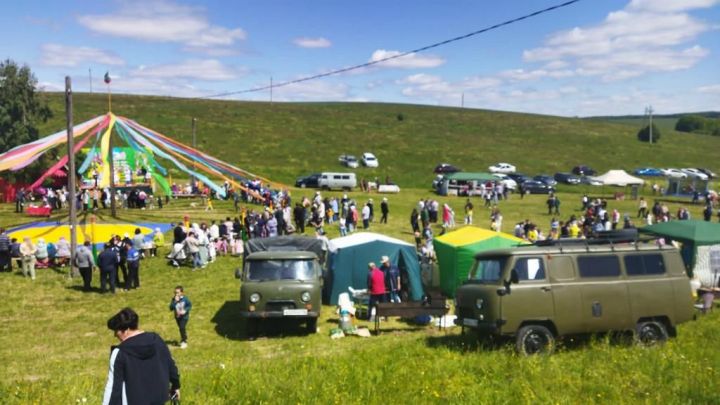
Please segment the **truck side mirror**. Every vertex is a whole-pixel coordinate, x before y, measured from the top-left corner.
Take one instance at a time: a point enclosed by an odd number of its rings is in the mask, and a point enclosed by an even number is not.
[[[243,280],[243,272],[241,268],[236,268],[235,273],[235,278],[238,279]]]
[[[510,276],[510,283],[513,284],[518,284],[519,282],[519,276],[517,270],[513,268],[511,271]]]

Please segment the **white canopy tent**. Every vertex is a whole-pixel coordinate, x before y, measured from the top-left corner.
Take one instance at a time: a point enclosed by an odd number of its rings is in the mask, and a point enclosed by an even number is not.
[[[644,184],[644,180],[630,175],[623,170],[611,170],[606,173],[602,175],[593,178],[603,183],[603,185],[620,186],[636,185],[640,185]]]

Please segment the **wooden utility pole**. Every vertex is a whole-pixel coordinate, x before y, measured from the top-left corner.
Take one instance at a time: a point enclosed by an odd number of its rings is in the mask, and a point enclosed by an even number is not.
[[[109,178],[111,201],[111,215],[113,218],[117,218],[115,180],[114,154],[113,149],[114,149],[114,145],[112,133],[109,133],[109,168],[110,174]]]
[[[196,140],[196,123],[197,119],[196,118],[192,118],[192,136],[193,158],[193,172],[196,172],[196,155],[197,151]],[[193,175],[191,181],[191,186],[195,187],[197,179]]]
[[[68,158],[68,186],[69,196],[68,200],[70,213],[69,214],[70,242],[71,242],[70,257],[70,277],[73,277],[73,267],[75,260],[77,245],[77,237],[76,230],[77,226],[76,199],[75,168],[74,143],[73,124],[73,114],[72,91],[71,78],[66,75],[65,82],[66,123]]]

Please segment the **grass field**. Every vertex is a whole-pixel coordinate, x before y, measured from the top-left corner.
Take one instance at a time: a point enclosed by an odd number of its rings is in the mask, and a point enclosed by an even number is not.
[[[719,312],[680,326],[678,338],[661,347],[644,348],[603,338],[566,342],[552,357],[518,358],[510,345],[484,346],[471,335],[460,336],[458,329],[439,331],[432,327],[420,327],[390,319],[379,336],[331,340],[327,333],[338,323],[333,307],[324,307],[317,334],[305,336],[299,328],[286,331],[269,330],[263,338],[249,343],[237,315],[240,283],[232,277],[239,260],[223,257],[203,271],[191,272],[189,268],[175,270],[158,257],[141,263],[141,289],[112,296],[80,292],[80,278],[68,278],[64,271],[41,270],[35,283],[17,274],[0,273],[0,320],[3,324],[0,345],[0,404],[40,404],[99,403],[106,378],[109,346],[117,343],[104,322],[121,307],[130,306],[140,312],[142,328],[160,333],[172,346],[180,336],[167,306],[175,285],[182,284],[194,304],[189,329],[189,349],[171,348],[182,375],[184,404],[270,403],[581,403],[716,403],[720,358],[715,342],[720,333]],[[233,216],[230,203],[217,203],[215,212],[207,213],[189,205],[188,201],[174,201],[163,210],[119,212],[121,221],[178,221],[186,212],[196,222]],[[410,241],[408,214],[418,199],[432,196],[423,190],[408,189],[390,199],[390,223],[372,226],[371,230]],[[546,228],[550,218],[545,213],[544,196],[534,195],[521,200],[515,196],[500,205],[505,216],[504,229],[509,231],[515,222],[528,218]],[[29,220],[12,213],[13,206],[0,204],[0,226],[16,225]],[[580,194],[560,193],[564,218],[576,212]],[[635,201],[610,201],[610,206],[631,213],[635,211]],[[464,198],[440,198],[454,208],[460,220]],[[476,208],[476,224],[488,227],[487,210]],[[352,192],[350,196],[362,202],[369,196]],[[700,216],[699,206],[690,206],[693,217]],[[336,228],[328,227],[331,238],[339,235]],[[296,199],[308,191],[292,190]],[[681,202],[669,204],[674,212]],[[107,220],[107,213],[100,213],[101,220]]]
[[[427,188],[434,177],[432,170],[439,162],[449,162],[469,171],[486,171],[489,165],[499,162],[512,162],[525,174],[553,174],[560,171],[569,171],[574,165],[587,164],[601,172],[619,168],[631,171],[638,167],[708,167],[720,173],[720,165],[710,152],[720,150],[720,137],[686,134],[663,129],[660,143],[649,146],[636,140],[639,127],[633,123],[623,124],[601,121],[482,110],[412,105],[361,103],[268,103],[200,100],[114,95],[112,104],[114,113],[125,116],[187,144],[191,144],[191,119],[197,116],[197,143],[198,149],[272,180],[292,184],[298,176],[321,171],[343,171],[336,158],[341,154],[348,153],[358,156],[367,151],[375,152],[381,165],[378,169],[357,168],[357,178],[389,177],[403,188]],[[103,94],[75,93],[75,124],[107,112],[107,99]],[[65,128],[63,94],[47,93],[55,117],[42,127],[41,134],[50,134]]]
[[[239,260],[225,257],[201,272],[171,268],[159,257],[142,262],[141,289],[112,296],[81,292],[79,278],[68,278],[66,271],[40,270],[35,283],[16,274],[0,273],[0,404],[50,404],[99,403],[104,386],[110,345],[117,341],[105,327],[106,320],[125,305],[137,309],[144,329],[159,332],[172,346],[180,336],[167,306],[175,285],[183,284],[194,305],[188,350],[172,349],[182,375],[184,404],[271,403],[638,403],[714,403],[720,386],[720,355],[715,342],[720,333],[718,311],[679,327],[679,337],[662,347],[642,348],[601,338],[567,342],[551,357],[519,358],[509,345],[481,346],[473,336],[390,320],[379,337],[331,340],[327,333],[338,323],[333,307],[324,307],[317,335],[306,336],[299,330],[271,331],[255,342],[247,342],[237,314],[239,283],[232,275]],[[113,111],[189,144],[191,117],[198,117],[198,148],[250,171],[289,184],[298,176],[323,170],[342,171],[336,160],[339,154],[373,151],[381,161],[378,169],[356,169],[359,178],[390,177],[402,187],[402,194],[390,196],[390,223],[371,226],[371,230],[412,242],[408,216],[419,199],[435,196],[428,191],[434,165],[446,161],[478,172],[499,161],[512,162],[527,174],[563,172],[582,162],[600,170],[646,166],[675,167],[709,167],[717,172],[720,166],[709,154],[720,149],[720,138],[663,131],[661,143],[649,146],[636,141],[637,126],[577,119],[451,108],[385,104],[277,104],[175,99],[153,97],[113,96]],[[182,201],[174,201],[162,210],[120,212],[120,221],[178,222],[186,213],[196,222],[233,216],[230,203],[218,203],[209,214]],[[509,232],[514,224],[527,218],[547,231],[551,217],[546,215],[545,196],[533,195],[521,200],[515,195],[499,204],[504,216],[503,230]],[[560,187],[562,219],[578,213],[582,192],[610,197],[616,189],[583,187]],[[76,124],[107,111],[105,95],[74,94]],[[65,128],[61,94],[47,94],[55,117],[41,128],[44,135]],[[31,219],[14,214],[11,205],[0,204],[0,226],[20,225]],[[489,227],[489,211],[476,200],[475,225]],[[637,210],[635,201],[610,201],[610,207],[631,215]],[[451,204],[461,223],[464,198],[438,198]],[[350,196],[361,203],[371,196],[354,191]],[[700,206],[688,206],[694,219],[701,217]],[[295,201],[312,191],[292,189]],[[671,213],[688,201],[669,201]],[[99,221],[109,221],[108,212],[99,212]],[[327,227],[330,238],[338,236],[338,229]]]

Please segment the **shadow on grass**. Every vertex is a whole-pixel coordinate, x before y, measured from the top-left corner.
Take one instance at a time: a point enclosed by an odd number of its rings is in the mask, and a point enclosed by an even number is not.
[[[504,338],[481,338],[476,334],[467,332],[463,334],[456,334],[440,336],[430,336],[425,339],[427,347],[436,348],[444,348],[462,353],[481,351],[492,351],[501,350],[509,346],[511,340]]]
[[[246,340],[253,336],[257,337],[278,338],[296,336],[303,336],[307,334],[307,330],[304,326],[305,324],[303,320],[281,319],[267,319],[257,320],[257,323],[252,327],[248,324],[248,320],[240,317],[240,301],[226,301],[215,314],[211,320],[215,325],[215,330],[217,334],[231,340]]]
[[[426,343],[428,347],[437,348],[441,347],[463,353],[467,352],[486,351],[498,351],[503,350],[514,351],[515,347],[515,342],[514,338],[505,336],[501,337],[482,337],[475,333],[466,331],[465,334],[457,334],[442,336],[431,336],[426,338]],[[612,333],[598,334],[576,335],[566,336],[556,341],[556,345],[555,352],[570,352],[580,350],[584,350],[599,346],[620,347],[626,347],[634,345],[635,341],[632,333],[628,332],[614,332]]]

